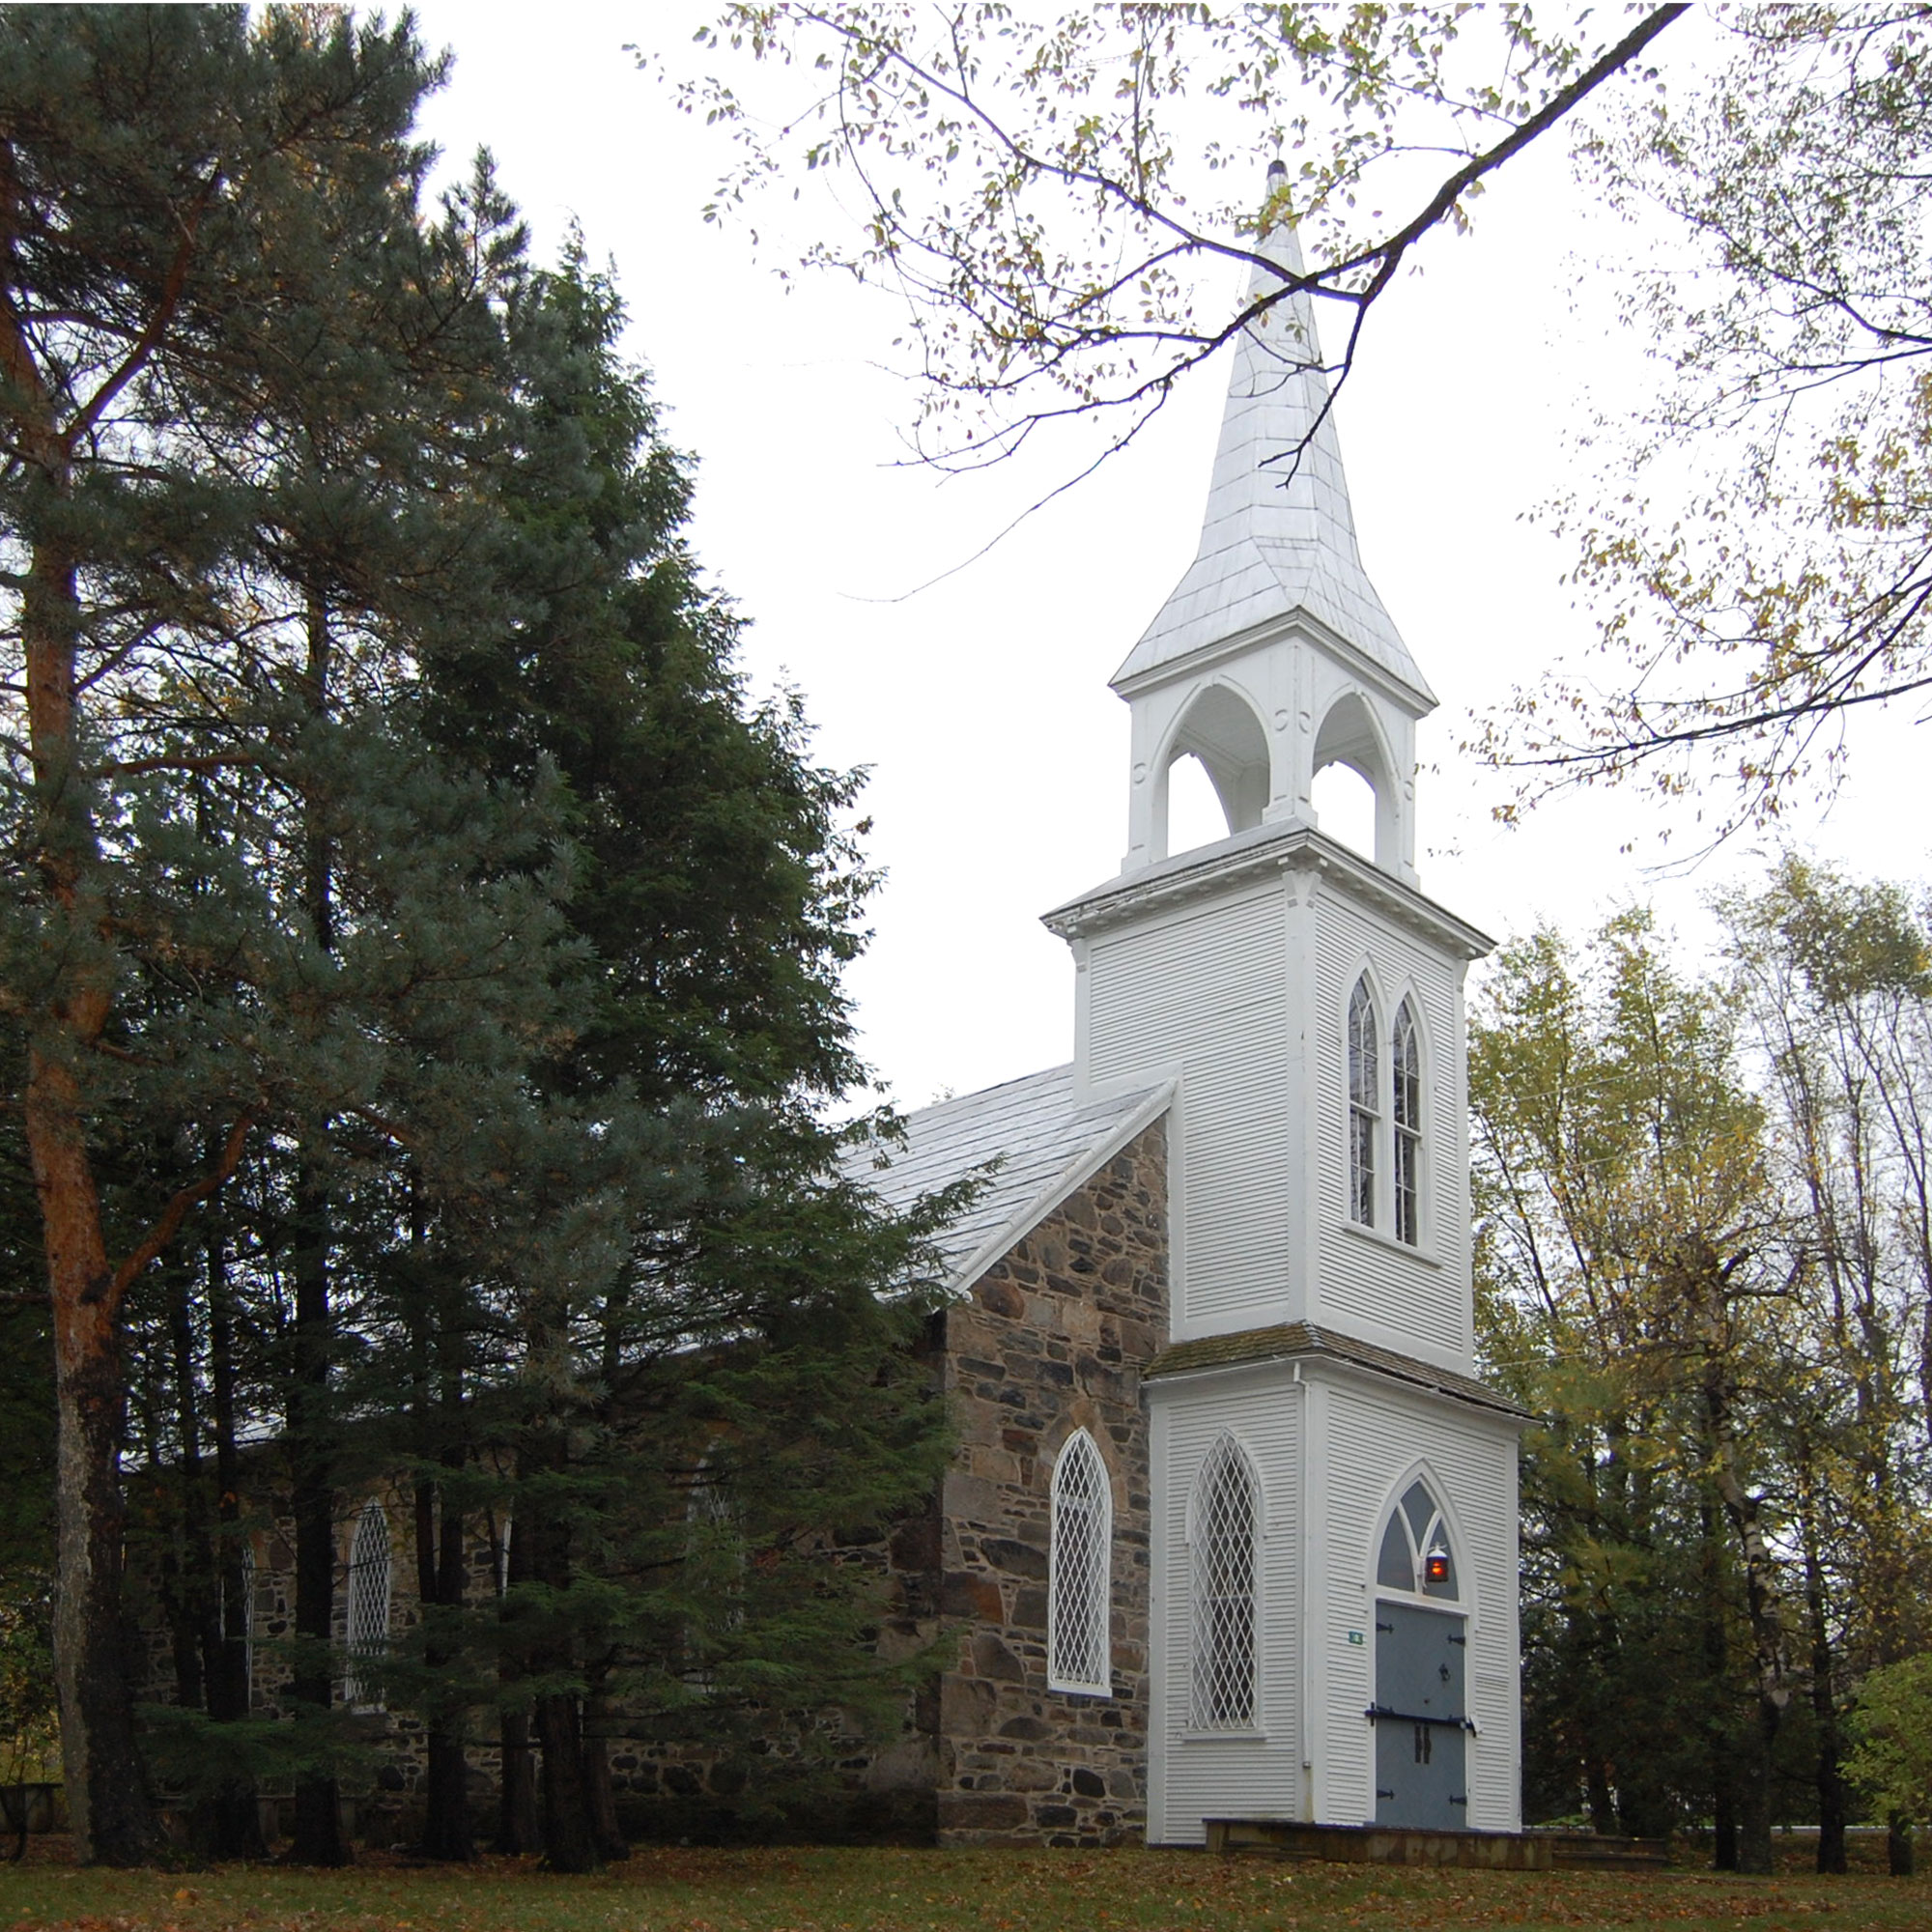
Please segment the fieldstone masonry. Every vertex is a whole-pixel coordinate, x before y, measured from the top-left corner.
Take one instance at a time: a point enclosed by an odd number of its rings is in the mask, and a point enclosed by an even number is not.
[[[938,1838],[942,1844],[1096,1845],[1140,1838],[1146,1826],[1150,1532],[1149,1452],[1140,1376],[1167,1341],[1168,1262],[1165,1128],[1157,1121],[1100,1167],[935,1320],[925,1341],[958,1424],[960,1446],[937,1495],[876,1546],[843,1554],[880,1562],[893,1576],[897,1600],[879,1630],[882,1647],[903,1653],[939,1641],[947,1665],[912,1704],[902,1738],[845,1759],[846,1815],[820,1821],[830,1832]],[[1067,1436],[1084,1426],[1101,1451],[1112,1483],[1111,1696],[1055,1692],[1046,1684],[1051,1487],[1055,1461]],[[633,1830],[700,1824],[738,1791],[703,1754],[618,1739],[611,1768]],[[286,1498],[264,1496],[271,1521],[256,1538],[254,1711],[277,1717],[286,1672],[277,1642],[292,1630],[293,1562]],[[402,1712],[370,1715],[383,1745],[360,1822],[385,1842],[403,1829],[422,1778],[420,1724]],[[384,1487],[394,1555],[391,1634],[407,1630],[417,1616],[406,1493]],[[165,1620],[152,1602],[140,1618],[152,1694],[173,1694]],[[485,1727],[470,1754],[480,1812],[495,1789],[499,1760]],[[355,1516],[365,1496],[347,1497],[342,1528],[344,1577]],[[478,1543],[478,1594],[493,1587],[494,1548]]]
[[[1149,1616],[1149,1450],[1139,1374],[1167,1339],[1168,1260],[1165,1136],[1160,1122],[1142,1132],[1002,1258],[945,1317],[944,1373],[962,1444],[941,1492],[938,1529],[941,1610],[962,1633],[957,1662],[942,1675],[933,1714],[937,1836],[942,1844],[1099,1844],[1139,1837],[1145,1828]],[[1102,1697],[1053,1691],[1046,1683],[1050,1488],[1056,1456],[1069,1434],[1083,1426],[1101,1449],[1113,1486],[1111,1624],[1113,1695]]]

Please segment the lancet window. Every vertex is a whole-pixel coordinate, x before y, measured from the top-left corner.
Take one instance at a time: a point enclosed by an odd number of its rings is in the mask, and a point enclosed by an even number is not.
[[[1365,1227],[1376,1226],[1377,1151],[1380,1123],[1380,1074],[1378,1023],[1374,997],[1365,975],[1356,984],[1350,999],[1348,1019],[1349,1123],[1349,1218]]]
[[[1420,1240],[1422,1122],[1420,1038],[1410,1004],[1406,998],[1398,1009],[1392,1034],[1392,1164],[1394,1231],[1398,1239],[1414,1246]]]
[[[1057,1460],[1052,1480],[1048,1607],[1048,1680],[1052,1690],[1100,1695],[1111,1692],[1109,1609],[1112,1528],[1110,1488],[1103,1461],[1090,1434],[1080,1429],[1067,1439]]]
[[[1455,1553],[1443,1513],[1425,1483],[1419,1480],[1410,1484],[1387,1521],[1378,1555],[1377,1578],[1378,1588],[1456,1601],[1460,1595]]]
[[[348,1667],[344,1685],[344,1701],[354,1708],[369,1708],[380,1702],[375,1667],[387,1646],[390,1609],[392,1558],[386,1516],[380,1501],[372,1497],[359,1516],[354,1539],[348,1578],[346,1641]]]
[[[1249,1729],[1256,1720],[1259,1611],[1259,1488],[1248,1459],[1231,1438],[1223,1437],[1208,1458],[1197,1480],[1193,1513],[1193,1656],[1192,1724],[1199,1729]]]
[[[1403,999],[1387,1035],[1383,1036],[1367,974],[1357,980],[1350,1000],[1347,1026],[1348,1092],[1348,1213],[1350,1220],[1368,1229],[1391,1225],[1396,1239],[1416,1246],[1422,1238],[1424,1102],[1420,1030],[1411,1001]]]

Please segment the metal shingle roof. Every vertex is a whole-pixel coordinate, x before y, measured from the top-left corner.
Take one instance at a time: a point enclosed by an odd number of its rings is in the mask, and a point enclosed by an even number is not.
[[[952,1287],[964,1288],[1129,1139],[1164,1110],[1173,1090],[1165,1084],[1077,1105],[1069,1064],[917,1110],[905,1117],[905,1144],[854,1152],[849,1171],[897,1208],[994,1162],[998,1163],[979,1196],[940,1240]]]

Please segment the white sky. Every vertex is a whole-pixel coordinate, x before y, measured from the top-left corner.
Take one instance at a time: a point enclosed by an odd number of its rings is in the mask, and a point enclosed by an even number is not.
[[[868,849],[889,877],[874,905],[875,943],[851,979],[866,1052],[897,1103],[911,1107],[1062,1061],[1071,1053],[1072,971],[1037,915],[1117,872],[1126,838],[1127,711],[1105,685],[1193,555],[1226,377],[1218,366],[1129,454],[1033,519],[989,555],[914,596],[905,594],[970,556],[1037,492],[1043,471],[941,482],[895,465],[912,394],[885,369],[897,314],[891,300],[823,277],[781,288],[781,246],[757,260],[745,227],[705,225],[700,211],[728,157],[720,135],[683,117],[622,50],[626,41],[679,49],[703,10],[672,4],[420,5],[424,38],[456,51],[455,74],[423,124],[455,164],[487,143],[547,259],[575,216],[596,259],[612,258],[632,315],[631,353],[651,366],[671,440],[699,458],[694,547],[752,623],[744,662],[756,689],[788,680],[803,690],[826,763],[870,766]],[[1632,238],[1582,205],[1558,143],[1513,161],[1479,206],[1472,238],[1435,237],[1374,321],[1338,415],[1365,562],[1442,707],[1425,724],[1419,802],[1423,890],[1499,939],[1548,917],[1577,931],[1613,905],[1647,896],[1681,933],[1702,936],[1701,895],[1762,866],[1762,848],[1734,847],[1682,880],[1644,868],[1698,841],[1684,832],[1662,849],[1660,811],[1636,789],[1542,807],[1524,831],[1499,832],[1489,816],[1509,781],[1456,755],[1465,720],[1591,635],[1560,582],[1567,553],[1522,519],[1561,491],[1594,405],[1610,410],[1651,380],[1634,342],[1614,330],[1605,293]],[[1860,724],[1853,779],[1828,816],[1793,819],[1791,836],[1864,873],[1917,878],[1923,845],[1906,776],[1922,746],[1905,717]]]

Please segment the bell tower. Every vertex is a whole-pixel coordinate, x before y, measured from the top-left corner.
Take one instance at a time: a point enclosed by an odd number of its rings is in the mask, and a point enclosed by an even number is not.
[[[1236,334],[1230,384],[1197,554],[1112,682],[1133,714],[1128,849],[1119,875],[1047,917],[1076,960],[1074,1103],[1172,1084],[1167,1120],[1170,1336],[1140,1373],[1150,1419],[1150,1837],[1200,1843],[1212,1817],[1514,1830],[1518,1816],[1517,1410],[1474,1378],[1463,982],[1489,941],[1418,890],[1413,781],[1417,725],[1435,701],[1362,565],[1316,327],[1293,233],[1263,228],[1249,297],[1292,291]],[[1169,771],[1188,754],[1205,765],[1228,820],[1224,836],[1177,854],[1168,840]],[[1355,851],[1319,825],[1314,781],[1334,762],[1353,768],[1376,793],[1373,854]]]
[[[1310,297],[1297,291],[1239,333],[1198,550],[1193,562],[1111,683],[1133,711],[1127,874],[1168,859],[1168,774],[1178,757],[1197,755],[1212,781],[1233,834],[1289,821],[1316,827],[1312,781],[1331,762],[1351,766],[1376,793],[1375,865],[1408,885],[1414,885],[1414,726],[1436,703],[1362,566]],[[1255,300],[1303,272],[1293,230],[1280,224],[1262,235],[1248,295]]]
[[[1177,1081],[1173,1321],[1176,1341],[1289,1321],[1329,1322],[1375,1344],[1467,1372],[1473,1353],[1467,1217],[1463,976],[1488,941],[1419,893],[1415,865],[1415,726],[1436,702],[1363,567],[1310,297],[1296,289],[1239,331],[1196,556],[1111,682],[1133,715],[1127,852],[1117,879],[1047,917],[1076,954],[1076,1091],[1100,1095],[1159,1078]],[[1207,769],[1227,819],[1225,836],[1181,853],[1168,849],[1169,772],[1190,753]],[[1321,829],[1313,796],[1318,773],[1339,761],[1365,779],[1376,798],[1374,855],[1356,852]],[[1293,232],[1283,224],[1261,233],[1248,301],[1295,283],[1303,270]]]

